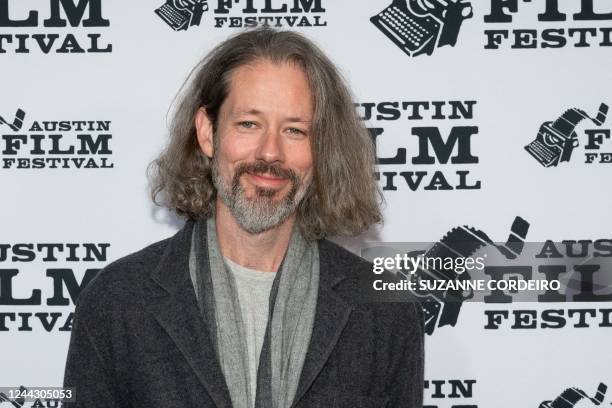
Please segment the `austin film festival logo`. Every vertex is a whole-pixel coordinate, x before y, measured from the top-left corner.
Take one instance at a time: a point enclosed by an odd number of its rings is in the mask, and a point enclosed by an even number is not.
[[[112,53],[112,44],[106,42],[101,31],[110,26],[110,21],[103,16],[102,9],[102,0],[42,0],[33,2],[20,0],[0,0],[0,54],[9,53],[29,53],[40,52],[44,54],[55,53],[61,54],[74,53]],[[37,8],[31,9],[34,4]]]
[[[584,135],[582,139],[587,141],[584,145],[584,163],[590,164],[601,163],[612,164],[612,143],[610,139],[610,129],[602,127],[608,114],[608,105],[602,102],[597,113],[592,117],[579,108],[568,109],[555,120],[542,123],[534,140],[524,147],[527,152],[544,167],[556,166],[560,163],[570,161],[574,149],[580,145],[579,139],[576,127],[579,123],[585,120],[594,124],[599,127],[583,130]],[[599,151],[603,144],[611,150],[606,152]]]
[[[0,116],[0,171],[6,171],[22,169],[108,169],[113,167],[111,145],[112,135],[110,131],[111,121],[91,120],[36,120],[28,121],[28,115],[23,109],[19,108],[12,117],[5,115]]]
[[[107,262],[110,243],[49,242],[41,243],[12,243],[0,242],[0,315],[0,333],[9,331],[32,332],[71,332],[73,319],[73,305],[81,292],[100,270],[97,266]],[[34,263],[45,266],[44,274],[48,279],[36,279],[40,286],[32,288],[27,285],[25,290],[23,281],[33,281],[24,276],[32,273]],[[92,265],[83,274],[75,265],[83,266]],[[32,306],[45,307],[41,310],[32,312]],[[82,276],[79,283],[78,275]],[[50,294],[43,297],[43,293]]]
[[[244,28],[260,26],[268,26],[289,28],[294,27],[319,27],[328,26],[324,18],[325,9],[322,4],[324,0],[166,0],[155,12],[169,27],[176,31],[187,30],[191,27],[200,25],[204,12],[211,12],[213,16],[213,28]]]
[[[483,47],[488,50],[511,49],[551,49],[569,47],[580,48],[612,46],[612,3],[608,0],[579,0],[571,1],[549,0],[485,0],[472,3],[481,7],[489,6],[483,18],[488,28],[484,30]],[[371,22],[394,43],[409,56],[430,55],[439,47],[446,45],[455,46],[462,23],[473,15],[471,3],[461,0],[394,0],[387,8],[371,18]],[[533,16],[533,23],[522,23],[518,28],[513,20],[518,16],[523,21],[530,21],[529,17]]]
[[[451,100],[449,101],[393,101],[356,103],[356,107],[362,120],[370,122],[369,129],[376,145],[378,170],[376,176],[385,191],[395,191],[407,189],[414,191],[476,190],[481,189],[481,182],[470,172],[478,166],[479,158],[474,153],[472,147],[472,137],[478,134],[479,127],[473,124],[476,100]],[[405,128],[405,123],[417,123],[421,121],[432,122],[438,126],[414,126],[409,130]]]
[[[490,0],[490,8],[488,14],[484,14],[484,21],[490,29],[484,30],[485,38],[484,48],[489,50],[506,49],[551,49],[569,47],[577,48],[600,47],[612,47],[612,2],[608,0],[575,0],[571,1],[561,0]],[[517,27],[514,21],[515,16],[521,19],[521,26]]]
[[[463,1],[435,0],[393,0],[391,4],[375,16],[371,17],[370,21],[388,38],[398,47],[408,55],[413,57],[423,54],[431,55],[439,47],[449,45],[455,47],[462,23],[473,16],[472,5],[468,2]]]
[[[465,225],[451,229],[436,243],[426,250],[412,251],[406,254],[411,257],[423,256],[430,259],[452,259],[474,257],[481,250],[487,250],[484,255],[489,255],[489,260],[481,271],[454,271],[439,267],[419,268],[413,273],[398,272],[415,282],[415,288],[420,288],[420,281],[434,281],[438,283],[455,283],[442,289],[418,289],[413,291],[423,306],[425,317],[425,332],[431,336],[438,328],[449,326],[454,327],[458,322],[463,302],[478,297],[486,304],[510,304],[514,301],[524,301],[544,303],[563,302],[571,305],[552,309],[526,309],[515,310],[508,308],[484,310],[484,330],[538,329],[585,328],[612,328],[612,308],[596,307],[576,307],[573,302],[612,302],[610,266],[612,259],[612,239],[547,241],[540,243],[526,243],[526,239],[530,224],[521,217],[516,217],[511,226],[507,241],[501,245],[493,242],[486,233],[477,228]],[[510,290],[500,286],[489,288],[477,294],[472,290],[462,290],[457,283],[473,280],[481,276],[495,282],[528,281],[550,282],[562,280],[568,282],[560,287],[548,286],[525,297],[526,292]],[[402,252],[391,244],[364,249],[361,256],[373,260],[381,255],[398,254]],[[492,256],[496,254],[498,260],[491,262]]]

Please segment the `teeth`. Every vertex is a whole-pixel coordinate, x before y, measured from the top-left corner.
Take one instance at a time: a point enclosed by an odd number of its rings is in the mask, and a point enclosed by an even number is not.
[[[282,179],[282,177],[277,177],[270,174],[261,174],[260,176],[262,177],[276,179]]]

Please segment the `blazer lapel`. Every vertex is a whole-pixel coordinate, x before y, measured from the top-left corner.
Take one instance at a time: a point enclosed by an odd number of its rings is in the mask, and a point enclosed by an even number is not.
[[[213,344],[207,325],[198,307],[192,283],[189,277],[188,262],[191,239],[194,222],[189,220],[183,229],[170,239],[167,247],[157,268],[150,274],[150,278],[147,282],[150,292],[147,310],[153,314],[155,318],[176,344],[188,363],[204,386],[217,407],[222,408],[232,408],[229,392]]]
[[[346,278],[338,265],[333,265],[329,250],[329,243],[323,240],[319,243],[320,274],[319,290],[315,315],[315,320],[310,342],[295,397],[292,406],[293,408],[304,395],[320,372],[336,344],[341,333],[348,321],[349,316],[352,310],[352,306],[341,298],[333,288]]]
[[[147,308],[176,344],[218,408],[232,408],[231,400],[206,322],[199,310],[188,268],[189,251],[194,223],[189,220],[183,229],[170,239],[159,265],[151,274],[146,283],[150,291]],[[296,405],[309,388],[323,367],[348,321],[352,308],[351,304],[343,300],[334,288],[347,277],[342,274],[341,266],[333,264],[329,242],[319,241],[320,261],[320,277],[318,298],[312,335],[292,407]]]

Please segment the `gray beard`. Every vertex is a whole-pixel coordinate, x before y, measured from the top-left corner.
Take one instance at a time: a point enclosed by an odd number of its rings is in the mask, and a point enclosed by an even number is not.
[[[219,174],[217,162],[213,158],[212,174],[213,182],[217,190],[217,194],[228,208],[240,227],[249,233],[256,234],[269,230],[281,224],[294,212],[306,193],[310,184],[306,185],[298,181],[297,185],[291,181],[292,187],[285,197],[278,204],[272,201],[277,190],[256,187],[254,199],[248,199],[240,182],[240,177],[236,178],[230,182],[226,182]]]

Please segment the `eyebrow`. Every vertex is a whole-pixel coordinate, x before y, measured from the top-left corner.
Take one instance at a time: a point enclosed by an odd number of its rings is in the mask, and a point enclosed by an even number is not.
[[[249,110],[239,110],[231,111],[230,114],[231,117],[235,117],[243,115],[259,115],[263,113],[262,111],[255,109],[251,109]],[[312,123],[312,121],[307,120],[300,117],[288,117],[285,121],[300,123]]]

